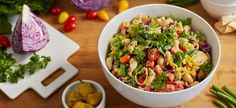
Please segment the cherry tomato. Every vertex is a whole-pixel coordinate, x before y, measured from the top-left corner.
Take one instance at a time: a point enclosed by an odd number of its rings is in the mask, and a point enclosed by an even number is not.
[[[130,55],[125,55],[120,58],[120,62],[121,64],[125,64],[129,63],[130,59],[131,59]]]
[[[108,13],[106,11],[102,10],[98,11],[97,15],[100,19],[104,21],[108,21],[110,19]]]
[[[179,49],[183,51],[184,52],[186,52],[186,48],[184,46],[180,45],[179,44]]]
[[[1,35],[0,38],[0,47],[6,48],[10,47],[10,42],[7,36]]]
[[[157,48],[154,48],[150,50],[148,54],[148,59],[151,60],[157,60],[159,58],[160,54]]]
[[[75,23],[67,23],[63,26],[65,27],[63,28],[65,32],[69,32],[75,29],[76,27]]]
[[[69,14],[68,13],[64,11],[65,12],[61,12],[58,18],[58,22],[61,24],[67,21],[67,20],[69,16]]]
[[[141,84],[143,84],[145,80],[146,76],[144,75],[138,75],[138,82]]]
[[[129,5],[128,0],[120,0],[118,6],[118,13],[120,13],[128,9],[129,7]]]
[[[86,18],[90,20],[94,19],[98,16],[97,15],[96,11],[90,10],[86,12]]]
[[[182,29],[178,29],[177,31],[177,35],[180,36],[182,34],[183,30]]]
[[[61,12],[61,8],[57,7],[53,7],[50,9],[50,13],[53,15],[59,15]]]
[[[76,19],[77,19],[76,16],[72,15],[70,16],[69,16],[66,22],[67,23],[75,23]]]
[[[153,60],[147,60],[146,62],[146,66],[149,67],[153,68],[155,64]]]

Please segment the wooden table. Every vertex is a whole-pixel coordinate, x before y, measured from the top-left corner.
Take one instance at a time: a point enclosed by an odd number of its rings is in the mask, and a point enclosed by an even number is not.
[[[63,108],[61,100],[61,96],[63,91],[66,86],[79,78],[82,79],[88,79],[96,81],[100,83],[104,88],[106,92],[106,108],[142,108],[142,106],[137,105],[131,102],[124,98],[115,91],[106,79],[101,69],[97,50],[97,46],[99,35],[102,29],[106,23],[98,19],[90,21],[85,19],[85,13],[74,8],[69,2],[69,0],[54,0],[56,1],[55,5],[61,7],[65,11],[69,12],[71,15],[75,15],[78,17],[77,26],[76,30],[65,34],[69,38],[73,40],[81,46],[81,49],[68,59],[73,65],[79,69],[79,73],[72,79],[64,85],[48,98],[46,99],[41,98],[37,93],[32,90],[28,90],[14,100],[10,99],[0,91],[0,108]],[[236,49],[236,32],[229,34],[225,35],[217,33],[220,39],[222,51],[222,55],[220,64],[217,70],[216,74],[211,82],[208,87],[201,92],[201,94],[194,98],[190,101],[184,104],[174,107],[177,108],[210,108],[215,107],[211,102],[213,97],[209,94],[209,87],[214,84],[221,86],[226,85],[236,91]],[[217,21],[209,16],[199,3],[193,6],[186,8],[196,13],[202,17],[212,25]],[[63,32],[63,25],[57,24],[57,17],[47,14],[40,16],[47,22],[54,27],[58,29]],[[131,8],[132,7],[144,4],[157,3],[165,3],[165,0],[129,0]],[[111,5],[104,9],[108,11],[109,15],[113,17],[117,14],[116,5],[118,0],[113,0]],[[62,71],[58,71],[50,77],[44,81],[44,84],[48,84],[64,72]]]

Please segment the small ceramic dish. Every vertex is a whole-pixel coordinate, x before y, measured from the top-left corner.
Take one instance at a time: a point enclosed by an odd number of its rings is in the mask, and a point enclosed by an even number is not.
[[[211,16],[215,18],[221,18],[219,17],[229,15],[233,14],[236,14],[236,1],[234,0],[201,0],[201,3],[203,7],[208,13]]]
[[[106,96],[105,91],[102,86],[98,83],[94,81],[90,80],[81,80],[84,82],[90,83],[94,86],[96,90],[102,93],[102,98],[100,102],[96,107],[97,108],[105,108],[105,100]],[[64,89],[62,96],[62,103],[64,108],[69,108],[66,103],[66,99],[67,99],[70,92],[75,90],[77,86],[81,83],[80,81],[76,81],[72,83]]]

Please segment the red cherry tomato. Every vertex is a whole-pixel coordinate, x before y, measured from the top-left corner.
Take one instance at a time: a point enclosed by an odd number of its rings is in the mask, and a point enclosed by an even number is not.
[[[145,74],[144,76],[139,75],[141,76],[138,76],[138,82],[141,84],[143,84],[145,80],[145,76],[146,78]]]
[[[180,45],[179,44],[179,49],[183,51],[184,52],[186,52],[186,48],[184,46]]]
[[[69,16],[66,22],[67,23],[75,23],[76,19],[77,19],[76,16],[72,15],[70,16]]]
[[[65,27],[63,28],[65,32],[69,32],[75,29],[76,26],[75,23],[67,23],[63,26]]]
[[[1,35],[0,38],[0,47],[6,48],[10,47],[10,42],[7,36]]]
[[[96,18],[97,16],[97,15],[96,11],[89,10],[88,12],[87,10],[86,17],[87,19],[91,20]]]
[[[160,54],[157,48],[154,48],[150,50],[148,54],[148,59],[151,60],[157,60],[159,58]]]
[[[57,7],[53,7],[50,9],[50,13],[53,15],[59,15],[61,12],[61,8]]]
[[[155,64],[153,60],[147,60],[146,62],[146,66],[149,67],[153,68]]]

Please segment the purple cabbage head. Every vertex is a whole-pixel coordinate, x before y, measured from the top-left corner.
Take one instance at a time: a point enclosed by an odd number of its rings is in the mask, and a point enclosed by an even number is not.
[[[13,49],[15,53],[21,53],[32,52],[37,51],[41,49],[47,44],[49,40],[49,36],[46,28],[38,17],[32,13],[27,5],[24,5],[23,8],[22,13],[18,20],[13,32],[12,39],[12,43]]]
[[[110,0],[71,0],[72,6],[73,4],[76,8],[87,11],[90,10],[97,10],[102,8],[106,6],[110,3]]]

